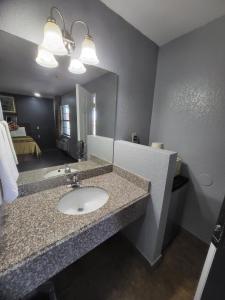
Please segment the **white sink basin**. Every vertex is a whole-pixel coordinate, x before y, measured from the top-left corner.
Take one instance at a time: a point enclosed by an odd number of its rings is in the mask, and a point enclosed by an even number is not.
[[[44,175],[44,178],[47,179],[53,177],[55,177],[61,175],[65,175],[65,169],[63,168],[59,168],[61,169],[54,170],[49,172]],[[71,173],[77,172],[77,170],[75,169],[71,169]]]
[[[57,206],[57,209],[61,212],[65,214],[72,215],[81,215],[89,213],[94,211],[102,207],[108,201],[109,197],[108,193],[103,189],[96,187],[80,187],[68,193],[61,198]]]

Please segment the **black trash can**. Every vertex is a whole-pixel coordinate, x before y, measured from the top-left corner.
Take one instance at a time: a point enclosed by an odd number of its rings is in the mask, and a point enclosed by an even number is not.
[[[39,287],[34,291],[28,295],[24,298],[22,299],[25,300],[57,300],[56,294],[55,291],[54,285],[50,280]]]
[[[166,249],[168,245],[172,243],[172,242],[179,232],[181,223],[181,219],[183,214],[183,210],[188,186],[188,178],[180,175],[179,175],[174,178],[174,179],[171,198],[170,203],[168,214],[166,227],[164,236],[163,249],[164,250]]]

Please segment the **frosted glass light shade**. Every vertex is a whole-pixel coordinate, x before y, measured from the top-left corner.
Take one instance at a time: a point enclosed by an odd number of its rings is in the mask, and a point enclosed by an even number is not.
[[[86,35],[84,40],[83,40],[81,48],[81,52],[80,59],[84,64],[95,65],[99,63],[98,57],[97,57],[95,45],[91,36],[87,35]]]
[[[82,74],[86,72],[86,68],[85,67],[81,61],[77,59],[71,59],[70,64],[68,68],[68,69],[71,73],[78,74]]]
[[[44,29],[44,38],[41,46],[50,52],[55,55],[64,56],[62,55],[67,55],[68,53],[63,41],[62,31],[61,30],[57,24],[51,21],[49,21],[45,24]]]
[[[39,46],[38,49],[38,54],[36,60],[37,63],[42,66],[48,68],[56,68],[58,65],[58,63],[55,58],[54,55],[41,46]]]

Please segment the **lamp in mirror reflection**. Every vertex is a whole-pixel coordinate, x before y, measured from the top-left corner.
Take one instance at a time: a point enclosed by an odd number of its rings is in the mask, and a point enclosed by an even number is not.
[[[50,16],[47,20],[47,22],[44,27],[44,37],[42,42],[38,49],[38,55],[35,61],[42,66],[49,68],[54,68],[58,66],[58,62],[56,60],[54,56],[72,56],[75,50],[75,44],[74,40],[72,36],[74,25],[80,24],[84,27],[86,32],[83,41],[81,45],[81,53],[79,59],[71,58],[70,64],[68,70],[73,73],[78,74],[82,74],[86,72],[86,67],[82,64],[95,65],[99,63],[99,61],[96,52],[95,44],[93,38],[90,34],[89,28],[86,22],[79,20],[74,20],[71,24],[69,32],[66,28],[64,18],[60,10],[56,7],[52,7],[50,12]],[[62,28],[57,24],[56,20],[53,16],[55,11],[60,18]]]
[[[43,67],[50,68],[56,68],[58,65],[58,63],[53,54],[51,53],[47,50],[41,46],[39,46],[38,49],[38,54],[36,60],[37,63]]]
[[[71,73],[78,74],[82,74],[86,72],[86,68],[83,63],[79,60],[74,58],[71,58],[70,64],[68,68],[68,69]]]

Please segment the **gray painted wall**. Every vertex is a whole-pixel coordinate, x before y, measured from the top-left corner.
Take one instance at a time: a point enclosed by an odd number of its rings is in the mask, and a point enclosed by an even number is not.
[[[114,138],[115,125],[116,119],[116,109],[117,87],[117,75],[112,73],[108,73],[90,82],[84,86],[89,92],[96,95],[96,113],[97,117],[96,122],[96,134],[100,136],[111,137],[109,138]]]
[[[225,192],[225,35],[225,17],[223,17],[160,48],[155,93],[150,135],[150,141],[164,142],[166,149],[177,151],[186,165],[183,171],[191,178],[191,182],[183,218],[183,226],[204,241],[208,241],[219,211]],[[214,184],[205,186],[211,178]]]
[[[152,42],[117,15],[107,8],[104,4],[97,0],[69,0],[65,1],[55,0],[48,0],[44,1],[36,0],[22,0],[18,1],[14,0],[1,0],[0,5],[0,29],[4,30],[36,43],[42,42],[43,27],[49,14],[50,7],[54,5],[59,7],[63,11],[67,25],[74,19],[83,19],[87,21],[90,27],[91,32],[95,39],[98,54],[100,61],[100,67],[113,71],[119,75],[118,100],[118,108],[116,132],[117,138],[125,139],[129,139],[131,132],[136,132],[140,137],[142,143],[147,145],[149,137],[149,128],[151,116],[155,79],[158,47]],[[78,46],[79,45],[81,36],[77,35],[75,39]],[[74,31],[76,33],[83,32],[81,27]]]
[[[55,148],[55,122],[53,106],[53,101],[54,100],[42,97],[38,98],[31,96],[22,95],[18,95],[8,94],[14,96],[16,108],[18,125],[23,125],[26,127],[26,131],[27,135],[31,135],[35,140],[38,144],[42,150]]]

